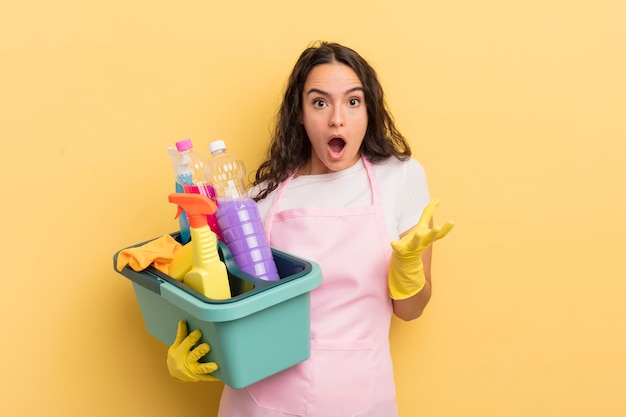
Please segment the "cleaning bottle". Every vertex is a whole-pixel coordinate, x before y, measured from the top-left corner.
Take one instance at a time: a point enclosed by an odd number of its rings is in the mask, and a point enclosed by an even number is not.
[[[178,205],[177,218],[184,209],[189,219],[191,237],[193,244],[193,260],[191,269],[184,276],[182,282],[209,298],[218,300],[231,298],[228,274],[225,264],[220,260],[217,248],[217,236],[209,227],[207,223],[207,215],[215,214],[217,206],[210,198],[198,194],[178,193],[171,193],[169,197],[169,201]]]
[[[181,244],[185,245],[190,241],[190,237],[189,222],[188,224],[186,213],[183,211],[178,217]],[[176,167],[179,156],[179,152],[175,146],[169,146],[167,149],[168,156],[170,157],[174,174],[177,170]],[[176,193],[183,193],[184,189],[182,183],[178,179],[176,175],[175,188]]]
[[[226,147],[223,141],[219,140],[209,144],[212,157],[207,167],[207,173],[206,177],[214,187],[217,195],[218,209],[216,215],[223,239],[233,256],[233,260],[242,271],[261,279],[271,281],[276,281],[280,279],[267,238],[256,202],[247,195],[244,183],[245,167],[242,161],[232,156],[226,152]]]
[[[189,242],[183,245],[178,249],[174,252],[172,261],[170,262],[168,275],[173,278],[179,281],[183,281],[184,277],[191,268],[193,263],[193,254],[194,256],[193,247],[193,241],[190,240]],[[177,217],[181,218],[182,214]]]
[[[176,178],[176,182],[182,187],[184,192],[204,195],[216,202],[216,195],[215,190],[210,183],[205,177],[205,167],[208,161],[203,156],[198,154],[194,151],[191,139],[187,139],[176,142],[176,148],[179,154],[177,158],[174,166]],[[211,230],[216,233],[219,240],[223,240],[215,214],[211,214],[207,216],[207,223]],[[183,244],[188,243],[183,240]]]

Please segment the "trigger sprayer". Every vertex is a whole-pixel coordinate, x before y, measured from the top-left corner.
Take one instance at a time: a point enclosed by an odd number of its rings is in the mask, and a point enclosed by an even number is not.
[[[231,297],[228,274],[225,264],[220,260],[217,248],[217,235],[208,227],[207,216],[214,214],[217,210],[217,205],[209,198],[199,194],[179,193],[170,193],[169,201],[178,205],[178,210],[176,218],[185,210],[190,226],[191,239],[193,243],[193,260],[191,269],[184,275],[183,282],[210,299],[227,299]]]

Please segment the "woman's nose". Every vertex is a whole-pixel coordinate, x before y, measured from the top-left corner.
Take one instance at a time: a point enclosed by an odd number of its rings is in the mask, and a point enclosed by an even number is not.
[[[336,127],[343,126],[344,124],[344,117],[343,110],[339,107],[335,107],[331,113],[330,115],[329,124],[332,127]]]

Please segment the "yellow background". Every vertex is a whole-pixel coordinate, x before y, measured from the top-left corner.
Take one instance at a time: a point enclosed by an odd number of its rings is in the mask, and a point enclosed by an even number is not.
[[[626,144],[626,3],[622,1],[493,0],[457,1],[195,1],[141,1],[25,0],[0,4],[0,108],[2,229],[0,313],[1,416],[213,416],[221,388],[219,384],[184,384],[171,381],[165,366],[166,347],[146,333],[129,281],[113,270],[112,255],[122,248],[175,230],[175,207],[166,201],[174,182],[165,148],[188,136],[203,151],[211,140],[221,139],[252,168],[260,162],[269,136],[268,131],[287,76],[299,52],[315,39],[338,41],[357,49],[378,71],[399,126],[427,171],[432,195],[442,198],[437,220],[456,219],[457,227],[434,251],[434,296],[422,319],[409,323],[393,322],[392,337],[401,416],[622,416],[626,414],[626,331],[624,252],[626,200],[624,191]]]

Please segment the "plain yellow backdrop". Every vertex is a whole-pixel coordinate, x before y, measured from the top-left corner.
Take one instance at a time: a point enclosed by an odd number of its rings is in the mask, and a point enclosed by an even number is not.
[[[394,321],[391,336],[396,367],[400,416],[622,416],[626,414],[626,275],[624,271],[626,148],[626,2],[607,0],[588,2],[559,0],[391,1],[134,1],[32,0],[0,3],[0,108],[2,229],[0,313],[1,416],[215,416],[221,384],[182,384],[170,379],[165,365],[166,347],[146,333],[129,281],[113,270],[112,255],[119,249],[176,230],[175,209],[166,199],[174,184],[166,147],[189,136],[205,152],[210,141],[220,138],[253,169],[261,160],[286,78],[300,51],[315,39],[338,41],[356,49],[377,69],[396,120],[427,172],[432,195],[442,199],[435,221],[456,220],[457,226],[445,240],[436,244],[433,271],[434,296],[422,319],[409,323]]]

